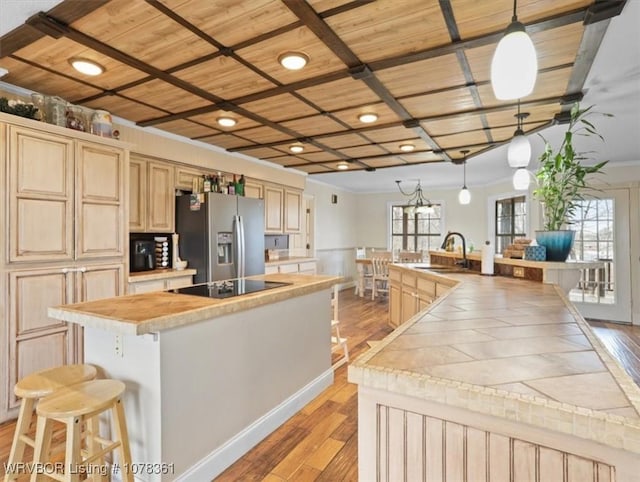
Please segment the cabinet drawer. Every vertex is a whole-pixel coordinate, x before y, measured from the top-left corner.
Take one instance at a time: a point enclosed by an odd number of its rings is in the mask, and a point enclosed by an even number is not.
[[[297,273],[298,271],[298,265],[299,264],[296,263],[292,264],[284,264],[279,266],[279,272],[282,273]]]
[[[166,280],[166,289],[174,289],[192,285],[193,283],[193,276],[180,276],[182,277],[171,278]]]
[[[277,273],[279,272],[278,267],[279,266],[265,266],[265,274],[272,274]]]
[[[316,273],[316,262],[305,262],[303,263],[299,263],[299,270],[301,273],[314,274]]]
[[[165,280],[149,280],[151,281],[138,282],[129,284],[129,294],[135,294],[144,293],[158,291],[163,291],[165,288]]]

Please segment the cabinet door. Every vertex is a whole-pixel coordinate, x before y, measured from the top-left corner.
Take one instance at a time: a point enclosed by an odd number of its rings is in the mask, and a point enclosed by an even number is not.
[[[4,361],[8,370],[7,382],[9,387],[13,387],[17,381],[35,371],[76,362],[72,325],[48,317],[47,311],[49,307],[73,302],[73,275],[67,269],[57,268],[33,270],[13,271],[9,273],[9,288],[8,311],[9,337],[8,356]],[[10,389],[8,408],[13,409],[18,406],[18,401]]]
[[[117,263],[116,264],[85,266],[78,268],[75,275],[74,302],[78,302],[91,301],[119,296],[124,294],[125,280],[124,276],[125,270],[125,265]],[[80,325],[75,325],[71,327],[73,334],[74,349],[76,356],[76,362],[81,363],[84,359],[83,334],[83,329]]]
[[[285,230],[285,232],[290,232],[297,233],[301,231],[302,215],[302,192],[286,189],[284,193]]]
[[[8,180],[9,186],[9,218],[8,229],[10,262],[31,261],[49,261],[72,260],[74,243],[73,230],[73,209],[74,189],[73,166],[73,143],[71,139],[21,127],[9,126],[7,137],[9,142]]]
[[[245,185],[245,196],[251,198],[262,199],[264,195],[263,194],[263,185],[255,181],[250,180],[246,180]]]
[[[146,161],[139,159],[131,158],[129,168],[129,228],[131,232],[144,232],[147,206],[147,166]]]
[[[79,140],[76,151],[76,259],[124,256],[125,236],[124,201],[125,169],[128,163],[127,153],[122,149]]]
[[[179,189],[183,189],[191,191],[193,187],[193,180],[201,178],[203,173],[197,170],[179,166],[175,166],[175,188]]]
[[[172,165],[162,163],[149,161],[148,164],[148,196],[147,213],[148,211],[146,232],[156,232],[169,233],[174,231],[174,222],[175,200],[173,174],[174,172]]]
[[[401,322],[402,323],[408,320],[417,313],[417,299],[415,290],[407,289],[403,287],[401,291],[402,295]]]
[[[283,233],[283,210],[284,192],[284,188],[264,185],[265,207],[265,232],[270,233]]]
[[[390,325],[395,328],[395,327],[399,326],[402,322],[401,304],[402,302],[401,298],[402,294],[399,285],[390,282],[389,303],[389,315]]]

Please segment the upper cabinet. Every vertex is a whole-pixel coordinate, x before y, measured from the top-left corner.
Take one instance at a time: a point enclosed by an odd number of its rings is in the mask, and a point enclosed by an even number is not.
[[[175,224],[174,219],[175,210],[174,189],[174,168],[171,164],[144,158],[140,156],[132,155],[130,163],[129,228],[131,232],[157,232],[166,233],[173,232]]]
[[[302,215],[302,191],[280,186],[265,184],[264,187],[265,213],[265,232],[269,234],[292,233],[298,233],[301,231]]]
[[[125,211],[124,198],[126,151],[118,147],[71,138],[17,125],[8,125],[7,134],[9,149],[8,172],[9,210],[9,262],[54,261],[122,256],[125,252],[122,222]]]
[[[245,187],[244,188],[246,197],[254,198],[259,199],[264,199],[264,188],[263,184],[259,183],[259,182],[247,179],[245,183]]]
[[[281,186],[264,185],[265,225],[265,233],[282,233],[284,226],[283,216],[284,194],[284,190]]]
[[[284,215],[285,225],[284,230],[288,233],[298,233],[301,231],[302,219],[302,193],[301,191],[285,188],[284,193]]]

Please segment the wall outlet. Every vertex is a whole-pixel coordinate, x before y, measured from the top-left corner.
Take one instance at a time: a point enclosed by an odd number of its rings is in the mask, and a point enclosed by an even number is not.
[[[123,349],[123,340],[121,335],[115,335],[115,352],[116,356],[122,357],[124,356]]]

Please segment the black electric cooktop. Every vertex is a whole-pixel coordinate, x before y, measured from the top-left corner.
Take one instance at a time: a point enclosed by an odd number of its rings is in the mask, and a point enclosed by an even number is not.
[[[260,280],[240,279],[232,280],[218,281],[180,288],[173,290],[178,293],[199,296],[215,298],[228,298],[289,285],[292,283],[288,283]]]

